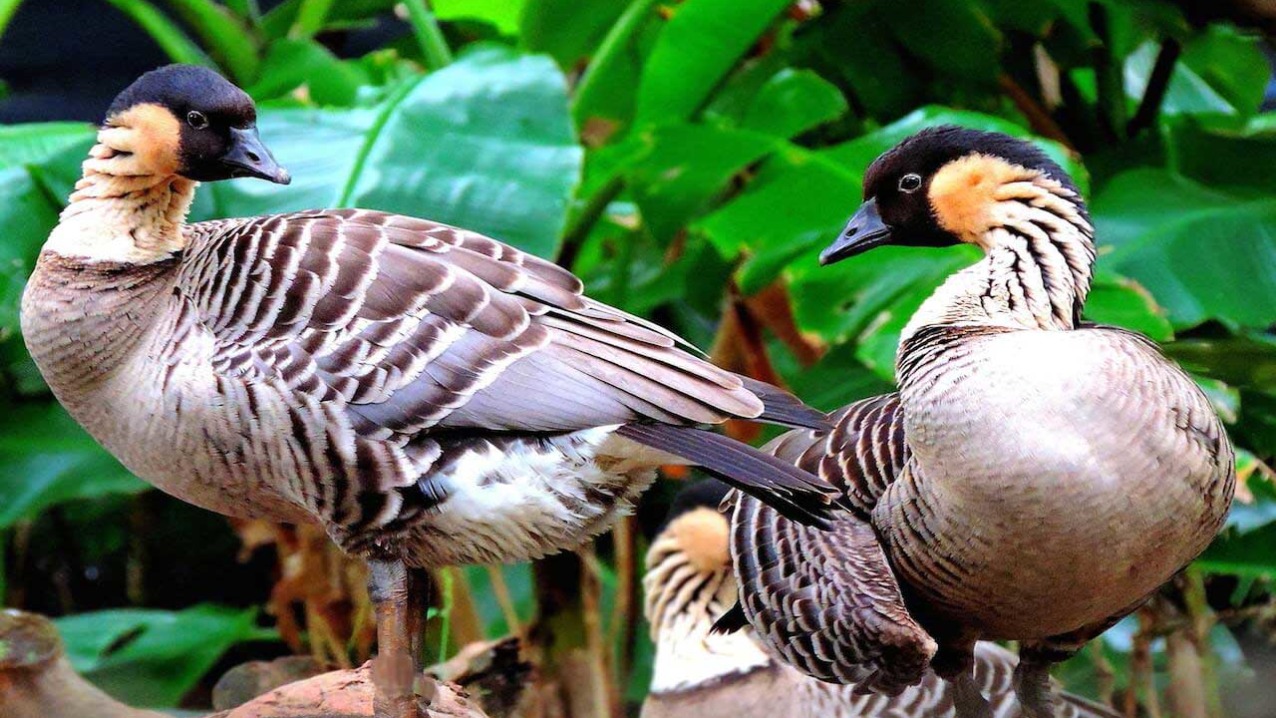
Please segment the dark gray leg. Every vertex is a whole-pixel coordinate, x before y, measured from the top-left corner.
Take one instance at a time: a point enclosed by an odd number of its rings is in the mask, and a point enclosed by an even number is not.
[[[994,713],[988,700],[984,697],[974,679],[973,670],[968,668],[949,680],[953,688],[953,698],[956,718],[994,718]]]
[[[378,638],[378,653],[373,662],[374,714],[377,718],[422,718],[421,703],[416,692],[417,677],[421,675],[418,664],[420,656],[412,651],[420,647],[419,630],[423,621],[424,607],[419,605],[423,587],[401,561],[370,561],[369,593],[376,611]]]
[[[1055,718],[1055,691],[1050,674],[1050,667],[1056,662],[1066,657],[1065,653],[1024,643],[1020,648],[1019,662],[1014,673],[1014,684],[1016,696],[1020,705],[1022,718]]]

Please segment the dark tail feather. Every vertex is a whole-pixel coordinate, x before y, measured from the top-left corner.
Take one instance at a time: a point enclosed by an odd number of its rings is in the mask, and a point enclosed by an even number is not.
[[[745,388],[763,401],[764,409],[758,420],[796,428],[806,428],[820,430],[828,430],[832,428],[827,414],[806,405],[794,395],[784,390],[764,382],[741,375],[737,375],[743,382]]]
[[[716,634],[727,634],[734,633],[743,629],[748,625],[747,617],[744,611],[741,603],[737,600],[728,611],[718,618],[714,623],[711,629],[711,633]]]
[[[635,442],[681,457],[737,488],[773,507],[783,516],[800,523],[826,529],[831,526],[832,502],[839,495],[835,488],[809,473],[743,443],[722,435],[691,427],[663,424],[635,423],[620,426],[616,433]]]

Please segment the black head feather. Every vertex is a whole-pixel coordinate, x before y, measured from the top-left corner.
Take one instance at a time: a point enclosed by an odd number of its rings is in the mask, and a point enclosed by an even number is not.
[[[289,177],[275,162],[258,138],[256,128],[257,114],[255,104],[249,95],[217,73],[205,67],[174,64],[145,73],[116,97],[107,112],[107,125],[122,122],[134,108],[145,105],[159,107],[171,114],[178,129],[178,174],[201,182],[248,176],[287,184]]]
[[[213,70],[199,66],[172,64],[143,74],[116,97],[107,112],[108,119],[140,104],[154,104],[167,108],[178,118],[184,120],[189,111],[203,112],[210,120],[233,127],[248,128],[256,123],[256,108],[249,95]]]
[[[929,203],[930,181],[941,168],[956,160],[972,155],[984,155],[998,158],[1012,164],[1040,171],[1079,195],[1073,181],[1062,168],[1033,143],[1003,134],[946,125],[919,131],[873,161],[864,175],[864,198],[876,200],[877,210],[884,222],[893,229],[891,243],[918,246],[945,246],[957,244],[960,240],[940,227]],[[917,186],[911,193],[904,190],[910,180]]]
[[[673,500],[663,526],[667,526],[680,516],[699,508],[709,508],[716,511],[727,494],[731,491],[731,487],[722,481],[712,478],[707,478],[688,485],[679,491]]]

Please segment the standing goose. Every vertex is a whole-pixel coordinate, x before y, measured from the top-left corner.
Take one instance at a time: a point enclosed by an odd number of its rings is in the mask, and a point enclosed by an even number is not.
[[[1095,258],[1092,227],[1078,191],[1068,176],[1033,145],[1002,135],[945,127],[916,134],[876,160],[865,175],[865,201],[820,262],[836,262],[881,245],[943,246],[970,242],[985,251],[984,259],[953,275],[924,302],[903,331],[897,359],[899,392],[854,403],[831,416],[833,430],[786,434],[771,448],[777,455],[838,485],[850,507],[832,532],[810,532],[744,496],[734,504],[732,552],[744,609],[724,616],[724,629],[749,621],[765,644],[806,673],[831,682],[856,682],[891,695],[920,680],[928,664],[955,683],[965,717],[990,713],[971,681],[972,648],[978,638],[1021,641],[1016,690],[1029,717],[1051,716],[1048,665],[1069,655],[1131,611],[1203,550],[1221,527],[1235,488],[1234,455],[1228,437],[1203,392],[1149,340],[1135,333],[1080,321]]]
[[[343,549],[369,560],[379,635],[377,715],[415,716],[413,638],[421,618],[421,587],[410,567],[525,560],[579,545],[608,527],[654,479],[656,466],[668,462],[698,463],[802,522],[821,523],[832,489],[800,469],[698,426],[739,417],[818,427],[825,417],[771,386],[739,378],[677,348],[677,337],[656,326],[589,299],[570,272],[476,233],[414,218],[364,210],[320,210],[186,225],[185,219],[197,182],[250,176],[284,184],[290,180],[258,139],[255,106],[245,93],[208,69],[174,65],[144,75],[115,99],[67,208],[45,245],[22,300],[22,329],[31,354],[61,404],[131,471],[174,496],[225,515],[320,524]]]
[[[857,690],[855,684],[841,685],[815,680],[767,654],[749,631],[724,634],[711,631],[715,620],[736,601],[737,593],[728,553],[729,527],[727,518],[716,509],[729,489],[721,482],[709,480],[688,486],[676,499],[670,518],[649,549],[644,580],[645,612],[656,647],[652,685],[642,710],[642,718],[954,718],[955,708],[952,687],[928,670],[920,684],[892,697]],[[991,642],[977,642],[974,651],[973,681],[989,698],[996,718],[1014,718],[1022,714],[1011,687],[1016,656]],[[1116,718],[1120,714],[1078,696],[1062,694],[1057,718]]]

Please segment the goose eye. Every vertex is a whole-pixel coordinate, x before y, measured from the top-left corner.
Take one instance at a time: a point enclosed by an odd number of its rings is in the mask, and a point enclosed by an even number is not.
[[[906,193],[911,193],[916,191],[921,186],[922,182],[920,175],[913,173],[903,175],[899,182],[899,189]]]
[[[201,130],[207,128],[209,124],[207,117],[202,112],[196,111],[189,111],[186,118],[189,125],[196,130]]]

